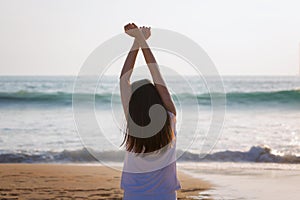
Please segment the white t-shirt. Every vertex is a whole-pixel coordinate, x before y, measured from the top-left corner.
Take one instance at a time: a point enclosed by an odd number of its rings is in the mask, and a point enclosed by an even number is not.
[[[177,177],[176,162],[176,138],[177,134],[176,129],[176,117],[172,112],[168,112],[170,119],[171,123],[171,127],[175,135],[175,137],[166,151],[160,154],[149,153],[145,156],[137,156],[137,154],[126,151],[125,156],[122,175],[121,182],[121,187],[125,192],[129,194],[140,195],[155,195],[171,193],[181,188],[181,186]]]

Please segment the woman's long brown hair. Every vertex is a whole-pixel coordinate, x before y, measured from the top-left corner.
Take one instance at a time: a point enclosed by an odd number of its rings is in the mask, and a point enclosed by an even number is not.
[[[159,104],[165,108],[165,107],[159,94],[154,85],[147,79],[143,79],[132,84],[132,89],[138,85],[143,85],[134,90],[129,102],[128,113],[132,119],[134,123],[140,126],[146,126],[150,123],[149,110],[154,104]],[[146,138],[140,138],[132,136],[130,133],[129,125],[127,123],[124,139],[121,146],[125,144],[126,151],[137,153],[148,153],[156,151],[161,149],[167,145],[172,141],[174,135],[171,127],[169,114],[167,114],[167,118],[165,123],[162,129],[156,134],[150,137]]]

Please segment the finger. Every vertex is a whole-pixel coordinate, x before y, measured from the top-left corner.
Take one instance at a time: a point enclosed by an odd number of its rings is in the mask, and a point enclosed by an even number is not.
[[[131,24],[131,27],[129,28],[134,29],[138,28],[135,24]]]
[[[132,23],[133,28],[138,28],[136,24]]]
[[[130,24],[128,24],[124,26],[124,29],[127,30],[130,28]]]

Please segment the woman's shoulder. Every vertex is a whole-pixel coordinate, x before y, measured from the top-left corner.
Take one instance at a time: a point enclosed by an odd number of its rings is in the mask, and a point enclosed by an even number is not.
[[[167,111],[170,117],[170,119],[171,125],[175,132],[175,129],[176,125],[175,127],[176,121],[176,115],[173,113],[169,111]]]
[[[176,115],[173,113],[169,111],[167,111],[167,112],[171,118],[176,118]]]

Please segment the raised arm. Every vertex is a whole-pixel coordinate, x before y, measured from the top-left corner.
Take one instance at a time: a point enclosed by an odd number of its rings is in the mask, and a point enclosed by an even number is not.
[[[139,45],[136,39],[135,39],[129,53],[128,54],[123,66],[120,77],[120,89],[121,99],[125,115],[127,118],[128,108],[129,102],[131,94],[131,90],[130,79],[133,69],[136,59],[139,49]],[[124,27],[126,33],[131,36],[135,37],[131,35],[133,29],[137,29],[137,26],[134,24],[129,24]]]
[[[144,35],[146,35],[150,34],[150,28],[142,27],[141,26],[142,33],[139,34],[136,38],[139,43],[139,44],[142,49],[143,54],[150,72],[155,86],[162,99],[163,102],[167,110],[171,112],[175,115],[176,115],[176,109],[166,85],[164,80],[160,72],[159,67],[151,50],[147,43],[145,38]]]

